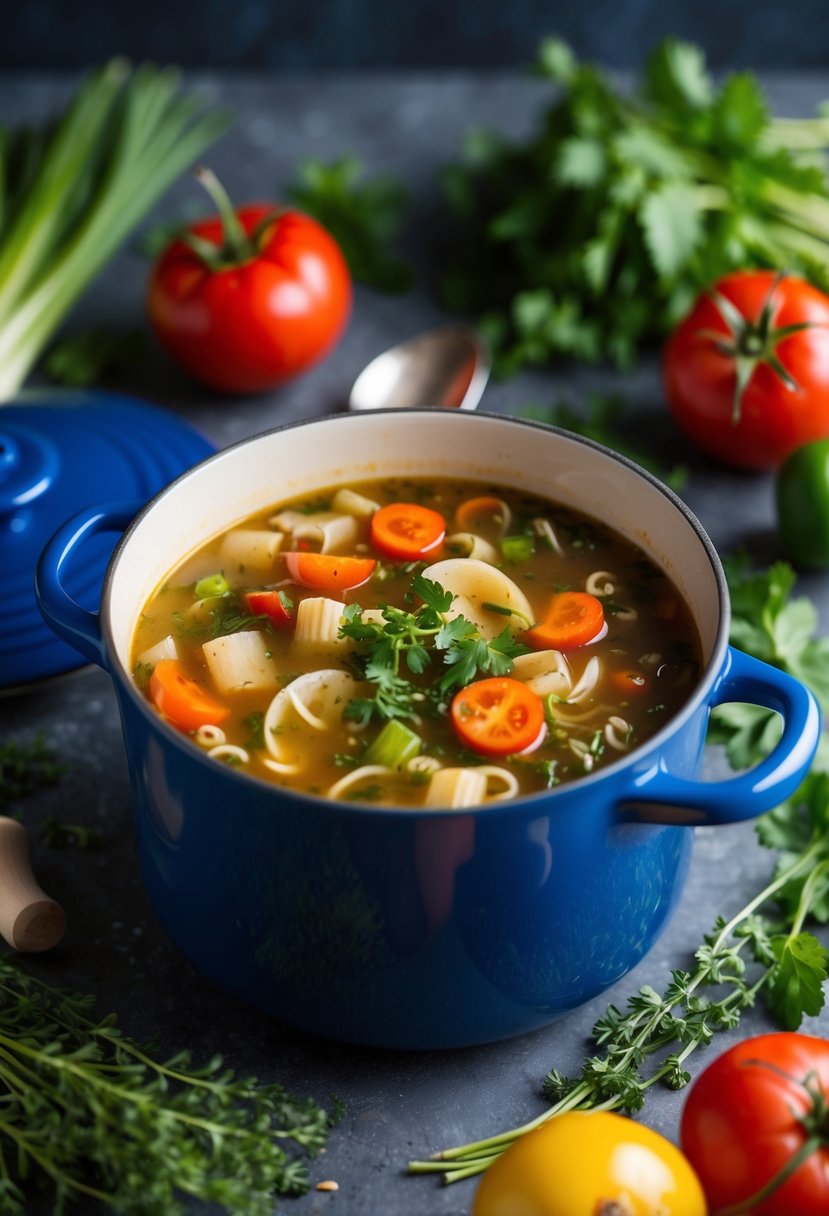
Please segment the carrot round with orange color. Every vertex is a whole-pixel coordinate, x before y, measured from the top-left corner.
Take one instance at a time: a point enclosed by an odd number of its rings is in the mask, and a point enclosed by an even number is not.
[[[491,677],[468,684],[454,696],[450,709],[452,724],[459,739],[465,746],[484,755],[501,757],[529,751],[541,743],[546,732],[546,725],[543,701],[522,682],[510,677]]]
[[[571,650],[579,648],[596,638],[601,632],[605,624],[604,611],[601,601],[587,592],[564,591],[552,596],[544,618],[524,634],[525,641],[535,649]]]
[[[415,503],[405,502],[396,502],[380,508],[371,518],[371,542],[374,548],[384,556],[400,560],[416,560],[432,553],[442,544],[446,531],[446,521],[440,513]]]
[[[150,696],[157,708],[175,725],[185,730],[195,730],[203,724],[218,725],[228,717],[230,710],[213,696],[197,682],[187,676],[180,661],[166,658],[157,663],[150,678],[149,685]]]
[[[288,572],[292,580],[302,586],[319,590],[342,591],[356,588],[366,583],[371,577],[377,565],[376,559],[303,552],[291,552],[284,555]]]
[[[458,527],[467,531],[474,531],[475,526],[491,521],[500,527],[504,526],[505,521],[503,517],[506,505],[502,500],[494,496],[478,496],[466,500],[460,504],[455,513],[455,521]]]
[[[635,696],[644,692],[649,688],[651,681],[646,674],[635,669],[622,669],[614,671],[610,674],[610,681],[615,689],[625,697]]]

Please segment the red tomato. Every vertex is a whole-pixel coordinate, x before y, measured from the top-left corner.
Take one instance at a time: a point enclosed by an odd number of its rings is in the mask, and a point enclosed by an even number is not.
[[[717,1058],[695,1081],[684,1107],[681,1124],[681,1142],[702,1183],[712,1213],[731,1205],[745,1204],[781,1172],[810,1139],[810,1121],[818,1138],[815,1147],[793,1173],[764,1200],[745,1208],[755,1216],[813,1216],[829,1212],[829,1143],[826,1104],[829,1099],[829,1040],[793,1033],[772,1033],[743,1041]]]
[[[542,700],[523,683],[510,677],[493,677],[474,682],[455,694],[450,709],[451,720],[456,733],[463,744],[484,755],[500,757],[529,751],[542,742],[546,729],[544,710]]]
[[[350,313],[352,293],[348,268],[336,242],[315,220],[297,212],[257,203],[234,212],[245,236],[235,251],[230,248],[226,219],[216,217],[193,224],[188,233],[217,252],[214,266],[181,239],[174,240],[156,263],[149,284],[148,307],[150,320],[158,337],[172,358],[195,378],[220,391],[237,393],[260,392],[304,371],[328,353],[344,331]]]
[[[245,593],[245,599],[251,612],[256,615],[267,615],[272,625],[278,628],[290,628],[294,621],[293,613],[286,605],[286,597],[277,590],[262,590]]]
[[[443,516],[433,510],[414,503],[396,502],[379,509],[373,515],[371,521],[371,543],[384,556],[401,560],[415,560],[427,556],[440,546],[445,536],[446,526]]]
[[[699,448],[727,464],[757,470],[775,468],[796,448],[829,434],[829,297],[794,275],[779,279],[774,271],[738,271],[719,280],[712,289],[726,304],[703,292],[687,318],[676,328],[666,347],[663,368],[666,395],[677,425]],[[736,409],[738,360],[745,366],[748,378]],[[809,326],[785,333],[789,326]]]
[[[342,591],[356,588],[366,583],[374,573],[377,563],[375,559],[311,553],[291,552],[284,555],[289,575],[293,581],[302,586],[321,590]]]

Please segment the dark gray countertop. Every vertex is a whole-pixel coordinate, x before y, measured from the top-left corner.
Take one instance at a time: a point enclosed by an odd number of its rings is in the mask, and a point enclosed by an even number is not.
[[[324,1100],[335,1093],[347,1107],[325,1155],[311,1166],[312,1179],[333,1178],[341,1185],[337,1195],[315,1194],[281,1205],[298,1216],[330,1212],[342,1216],[462,1216],[471,1203],[471,1183],[442,1188],[436,1181],[404,1177],[405,1161],[524,1122],[542,1111],[539,1084],[551,1066],[570,1073],[580,1066],[590,1026],[609,999],[621,1003],[641,983],[663,988],[671,968],[684,966],[718,913],[735,911],[769,874],[771,857],[755,845],[751,826],[699,830],[690,877],[679,913],[647,959],[609,994],[545,1029],[515,1040],[463,1051],[404,1054],[349,1048],[290,1031],[230,999],[198,976],[161,933],[142,890],[133,849],[129,791],[114,696],[104,672],[88,669],[0,703],[0,737],[30,740],[39,729],[68,769],[60,785],[28,802],[25,819],[34,829],[51,812],[100,828],[104,845],[96,852],[36,850],[40,880],[67,908],[70,928],[59,950],[32,963],[40,976],[98,994],[101,1010],[116,1010],[126,1031],[156,1041],[164,1052],[187,1045],[198,1058],[221,1050],[230,1066]],[[278,195],[300,156],[360,155],[369,170],[399,174],[411,188],[415,212],[408,248],[427,280],[434,269],[431,235],[438,196],[435,170],[455,152],[461,132],[473,125],[492,125],[515,133],[526,126],[541,95],[539,83],[508,74],[440,76],[204,79],[205,86],[238,113],[237,126],[209,158],[237,200]],[[211,397],[185,379],[154,346],[138,374],[117,387],[167,406],[201,428],[220,446],[278,424],[340,409],[359,369],[380,350],[443,319],[425,284],[398,300],[358,290],[353,320],[344,341],[325,363],[296,383],[260,398],[237,401]],[[489,387],[485,407],[500,412],[565,397],[578,404],[590,390],[623,391],[634,404],[633,424],[667,463],[688,457],[665,415],[655,361],[624,377],[608,369],[557,368]],[[770,478],[718,471],[691,456],[691,477],[683,494],[722,552],[743,544],[764,562],[776,555]],[[147,265],[133,253],[125,253],[110,267],[72,319],[76,326],[141,324]],[[0,110],[5,120],[40,113],[65,91],[61,82],[10,76],[0,79]],[[829,76],[770,80],[770,92],[778,112],[805,115],[829,90]],[[644,1118],[667,1135],[675,1135],[682,1097],[661,1090],[650,1095]],[[814,577],[804,583],[829,621],[829,584]],[[746,1015],[739,1036],[773,1028],[769,1018],[759,1008]],[[174,215],[191,188],[182,184],[165,203],[162,212]],[[829,1012],[805,1027],[814,1033],[829,1034]],[[716,1051],[738,1036],[721,1035]]]

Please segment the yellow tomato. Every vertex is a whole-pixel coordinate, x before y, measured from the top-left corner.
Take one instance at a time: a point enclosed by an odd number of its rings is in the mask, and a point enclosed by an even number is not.
[[[487,1170],[475,1195],[472,1216],[706,1216],[707,1208],[703,1192],[694,1170],[679,1149],[656,1132],[628,1118],[607,1112],[573,1113],[558,1116],[515,1141]]]

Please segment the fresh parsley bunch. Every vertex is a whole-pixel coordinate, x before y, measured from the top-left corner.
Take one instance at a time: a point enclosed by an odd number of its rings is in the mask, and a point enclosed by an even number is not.
[[[699,289],[731,269],[753,265],[797,269],[824,287],[829,276],[829,196],[825,174],[814,158],[829,140],[829,119],[783,120],[772,118],[756,76],[746,72],[729,76],[715,88],[699,48],[669,38],[656,49],[633,93],[624,93],[596,66],[578,62],[565,44],[553,39],[543,42],[537,70],[556,88],[554,97],[527,142],[511,142],[490,132],[472,131],[466,139],[464,158],[445,173],[447,195],[462,227],[444,285],[445,303],[454,310],[480,315],[503,374],[562,355],[589,361],[605,357],[628,366],[645,342],[661,336],[687,311]]]
[[[482,637],[475,624],[462,616],[446,619],[455,597],[435,582],[416,573],[407,596],[413,604],[416,598],[422,602],[413,612],[387,605],[382,608],[382,623],[362,620],[362,607],[355,603],[346,607],[339,635],[358,642],[357,666],[360,677],[375,685],[373,696],[351,699],[342,716],[365,724],[373,719],[412,718],[416,715],[415,698],[420,689],[403,671],[419,676],[428,670],[435,652],[441,656],[446,670],[428,690],[439,703],[454,691],[472,681],[480,673],[496,676],[510,674],[513,658],[530,649],[517,641],[507,626],[491,642]],[[497,612],[498,605],[488,605]]]

